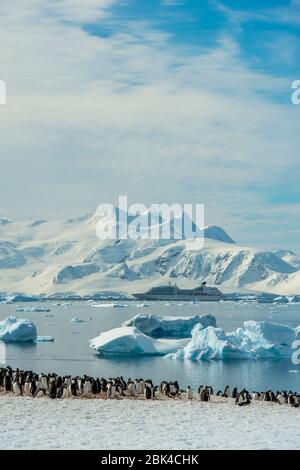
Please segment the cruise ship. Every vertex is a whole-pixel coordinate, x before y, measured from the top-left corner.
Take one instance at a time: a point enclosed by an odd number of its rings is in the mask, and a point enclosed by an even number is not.
[[[223,295],[221,291],[214,287],[207,287],[205,281],[200,286],[193,289],[181,289],[176,285],[160,286],[151,288],[150,290],[144,293],[132,294],[137,298],[141,300],[158,300],[181,301],[219,301],[223,299]]]

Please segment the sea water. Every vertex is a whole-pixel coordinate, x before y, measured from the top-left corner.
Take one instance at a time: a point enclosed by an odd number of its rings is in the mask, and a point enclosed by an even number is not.
[[[230,331],[242,326],[244,321],[251,319],[256,320],[263,320],[281,323],[294,327],[300,324],[300,304],[260,304],[256,302],[220,302],[192,304],[188,302],[155,302],[147,303],[148,307],[142,307],[140,302],[115,302],[120,306],[113,306],[113,303],[106,301],[104,308],[94,308],[87,302],[59,303],[46,302],[31,304],[37,307],[48,307],[51,312],[16,312],[16,305],[0,305],[0,321],[9,315],[30,319],[36,324],[39,336],[54,336],[54,343],[7,344],[1,354],[0,361],[5,358],[6,364],[12,367],[46,373],[51,372],[62,374],[112,377],[121,375],[125,378],[151,378],[157,385],[162,380],[177,380],[184,389],[189,383],[195,390],[200,384],[213,386],[215,390],[222,389],[228,384],[239,387],[245,387],[250,390],[281,389],[291,389],[300,392],[300,366],[295,366],[290,359],[281,360],[241,361],[237,360],[196,362],[165,359],[161,357],[102,356],[89,348],[89,340],[104,331],[120,326],[122,322],[139,313],[156,313],[161,315],[182,316],[212,314],[216,317],[218,326]],[[83,321],[70,322],[75,318]]]

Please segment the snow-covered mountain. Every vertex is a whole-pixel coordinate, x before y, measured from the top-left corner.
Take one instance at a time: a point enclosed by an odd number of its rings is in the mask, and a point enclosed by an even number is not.
[[[44,295],[62,294],[89,295],[107,292],[118,292],[127,293],[140,292],[153,286],[171,281],[181,286],[195,286],[205,280],[211,285],[219,286],[223,291],[246,291],[250,290],[285,295],[300,294],[300,260],[294,252],[280,250],[269,251],[237,245],[221,227],[210,226],[198,231],[203,233],[205,238],[204,246],[198,248],[187,240],[135,240],[129,239],[100,241],[96,235],[97,223],[107,224],[107,219],[90,214],[79,218],[58,222],[39,220],[15,220],[0,218],[0,293],[20,293],[28,295]]]

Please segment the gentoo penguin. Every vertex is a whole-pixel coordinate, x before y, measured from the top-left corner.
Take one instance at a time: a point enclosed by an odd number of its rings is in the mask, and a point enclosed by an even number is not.
[[[37,390],[35,377],[33,377],[31,383],[30,390],[30,394],[33,398],[35,395]]]
[[[253,392],[252,395],[252,400],[254,401],[258,401],[259,399],[259,393],[257,392]]]
[[[56,382],[53,380],[50,385],[49,391],[49,395],[51,399],[55,399],[57,396],[57,391]]]
[[[176,396],[178,392],[177,391],[177,387],[176,389],[175,383],[170,383],[170,389],[169,393],[171,397],[175,397]]]
[[[145,385],[144,390],[144,397],[147,399],[151,399],[152,395],[151,388],[147,385]]]
[[[128,391],[130,396],[132,397],[136,397],[137,393],[136,392],[136,388],[134,383],[132,382],[130,382],[127,386]]]
[[[100,394],[101,392],[101,384],[99,378],[96,379],[97,389],[97,393]]]
[[[282,405],[285,404],[285,397],[279,392],[277,392],[276,399],[278,404]]]
[[[251,403],[251,399],[249,394],[244,388],[238,395],[235,403],[239,406],[245,406],[250,404]]]
[[[30,378],[26,378],[24,386],[24,395],[29,396],[30,394],[31,386],[31,382]]]
[[[40,377],[41,387],[46,393],[48,390],[48,379],[46,375],[42,374]]]
[[[22,389],[20,384],[17,377],[16,379],[15,377],[15,381],[13,383],[13,391],[15,395],[20,396],[22,395]]]
[[[136,382],[136,393],[139,395],[143,394],[142,393],[142,387],[141,383],[139,379],[137,379]]]
[[[230,397],[231,394],[229,385],[228,384],[225,388],[223,395],[223,397],[227,398],[231,398]]]
[[[6,372],[6,374],[4,378],[4,389],[7,393],[8,392],[12,391],[12,383],[11,376],[9,372]]]
[[[198,389],[198,394],[200,397],[202,392],[204,388],[204,386],[202,385],[200,385]]]
[[[69,385],[68,387],[67,383],[64,383],[63,387],[62,394],[61,398],[64,399],[68,398],[69,396]]]
[[[206,402],[208,402],[210,399],[210,389],[207,387],[203,389],[200,396],[200,400]]]
[[[97,383],[92,377],[91,379],[91,392],[93,395],[97,395],[98,391],[98,388]]]
[[[188,400],[192,400],[193,398],[193,392],[190,386],[188,386],[187,389],[187,398]]]
[[[100,382],[101,384],[101,388],[102,392],[106,393],[107,391],[107,383],[106,379],[102,378],[101,378]]]
[[[300,407],[299,406],[299,402],[297,394],[294,394],[293,397],[293,402],[292,406],[296,408]]]
[[[288,402],[288,395],[286,391],[285,390],[282,394],[284,398],[285,402],[284,404],[287,404]]]
[[[116,388],[114,384],[110,381],[109,383],[108,381],[107,388],[107,398],[111,399],[115,399],[116,395]]]
[[[77,384],[76,379],[72,379],[70,387],[71,395],[73,396],[77,396]]]
[[[140,383],[141,395],[145,394],[144,393],[145,388],[145,384],[143,379],[140,379]]]
[[[59,376],[58,378],[57,376],[56,385],[56,398],[62,398],[63,388],[63,381],[61,376]]]
[[[89,397],[90,389],[90,382],[87,380],[83,379],[82,382],[82,396],[86,398]]]
[[[162,389],[163,393],[165,396],[169,396],[170,394],[170,384],[166,382],[163,385]]]
[[[236,399],[238,392],[238,390],[236,386],[233,390],[232,394],[232,398],[235,399]]]

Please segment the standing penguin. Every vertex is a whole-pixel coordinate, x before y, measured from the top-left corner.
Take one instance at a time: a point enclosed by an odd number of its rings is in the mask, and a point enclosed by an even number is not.
[[[67,383],[64,383],[62,391],[62,395],[61,398],[64,399],[68,398],[69,396],[69,387]]]
[[[50,384],[49,391],[49,395],[51,399],[55,399],[57,396],[57,392],[56,381],[54,380],[52,380]]]
[[[279,392],[277,392],[276,399],[278,404],[282,405],[285,404],[285,399],[283,395]]]
[[[48,392],[48,379],[46,375],[42,374],[41,375],[40,379],[42,386],[42,387],[45,392]]]
[[[130,382],[127,386],[128,391],[130,396],[132,397],[136,397],[137,393],[136,391],[136,387],[134,383],[132,382]]]
[[[77,384],[76,379],[72,379],[70,387],[71,395],[73,396],[77,396]]]
[[[30,390],[30,394],[33,398],[34,397],[37,391],[36,382],[35,377],[33,377],[31,383]]]
[[[187,388],[187,398],[188,400],[192,400],[193,398],[193,392],[191,387],[189,385]]]
[[[107,390],[107,398],[111,399],[115,399],[116,397],[116,388],[114,384],[110,381],[109,383],[108,381]]]
[[[202,391],[200,396],[200,400],[206,402],[210,401],[210,391],[209,387],[205,387]]]
[[[31,380],[29,376],[27,376],[25,381],[24,388],[24,395],[28,396],[30,395],[31,385]]]
[[[18,378],[15,378],[14,382],[13,383],[13,391],[15,395],[20,396],[22,395],[22,391],[21,384],[19,382]]]
[[[144,395],[145,385],[145,384],[143,379],[140,379],[140,385],[141,395]]]
[[[8,370],[7,371],[4,378],[4,389],[7,393],[8,392],[12,391],[12,379],[10,374]]]
[[[227,398],[231,398],[230,397],[231,394],[229,385],[228,384],[225,388],[223,395],[223,397]]]
[[[141,382],[138,378],[136,381],[136,391],[138,395],[141,395],[142,391],[142,387]]]
[[[151,399],[152,395],[151,388],[147,385],[145,385],[144,390],[144,397],[147,399]]]

